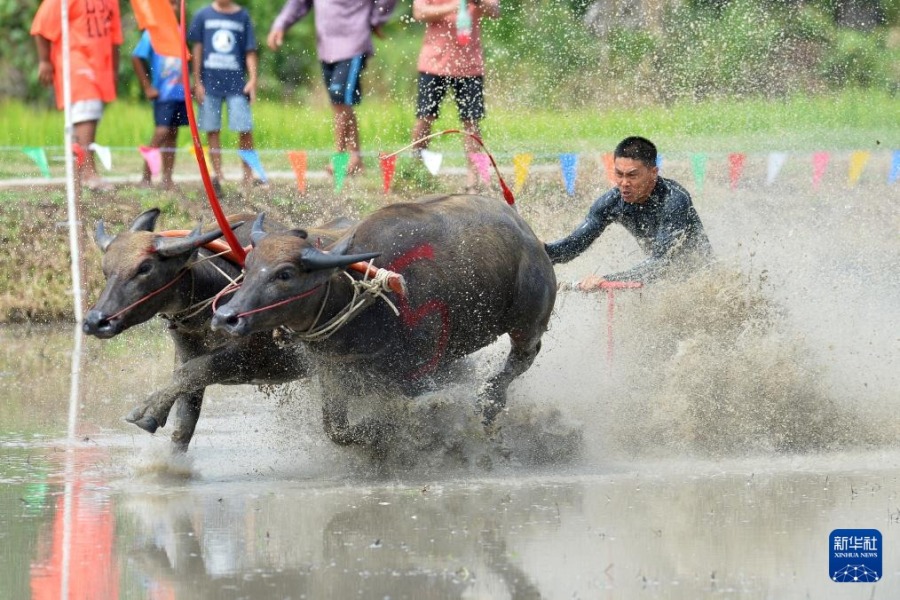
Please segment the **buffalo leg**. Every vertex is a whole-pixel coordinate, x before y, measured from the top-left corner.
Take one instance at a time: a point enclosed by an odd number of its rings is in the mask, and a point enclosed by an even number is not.
[[[177,404],[177,423],[176,428],[171,437],[175,450],[182,452],[186,452],[189,444],[194,434],[195,430],[201,411],[204,394],[205,390],[201,389],[180,398]]]
[[[481,406],[483,419],[482,424],[489,429],[497,415],[505,408],[507,397],[507,388],[514,379],[523,373],[531,366],[541,347],[540,336],[524,336],[520,333],[510,332],[512,347],[502,370],[488,381],[484,391]]]

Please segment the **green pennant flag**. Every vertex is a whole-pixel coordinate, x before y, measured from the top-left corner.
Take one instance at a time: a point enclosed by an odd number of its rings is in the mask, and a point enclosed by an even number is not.
[[[45,150],[41,147],[25,147],[23,150],[25,154],[31,158],[37,165],[40,168],[41,172],[45,178],[50,178],[51,176]]]
[[[334,188],[336,193],[341,191],[346,177],[350,156],[348,152],[341,152],[333,155],[331,159],[331,164],[334,176]]]
[[[694,178],[696,183],[698,192],[703,189],[708,158],[707,154],[701,153],[691,155],[691,160]]]

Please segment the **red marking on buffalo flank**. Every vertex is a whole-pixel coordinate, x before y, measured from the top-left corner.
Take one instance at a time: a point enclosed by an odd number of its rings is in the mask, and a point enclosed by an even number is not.
[[[414,380],[426,375],[435,370],[446,350],[450,331],[450,313],[448,305],[442,300],[437,298],[431,298],[427,300],[416,309],[411,308],[407,294],[398,298],[400,317],[405,326],[411,329],[415,327],[427,316],[436,312],[440,315],[440,330],[435,350],[428,362],[407,374],[408,378]],[[434,248],[427,243],[415,247],[397,258],[388,265],[388,269],[401,274],[413,263],[420,260],[434,260]]]

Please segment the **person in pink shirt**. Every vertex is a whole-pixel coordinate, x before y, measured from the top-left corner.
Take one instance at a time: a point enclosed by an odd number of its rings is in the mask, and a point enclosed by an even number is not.
[[[417,119],[412,135],[417,150],[427,148],[428,141],[418,141],[430,134],[433,123],[438,119],[440,106],[449,88],[453,92],[464,131],[480,136],[479,122],[485,115],[483,90],[484,86],[484,64],[481,40],[481,21],[483,17],[498,18],[500,13],[499,0],[469,0],[468,7],[472,32],[457,31],[459,0],[413,0],[413,17],[427,24],[418,63],[418,91],[416,115]],[[466,188],[468,192],[475,191],[478,182],[476,166],[469,161]],[[464,146],[467,155],[481,150],[477,143],[465,135]]]
[[[372,34],[382,38],[381,28],[388,20],[396,4],[396,0],[287,0],[271,27],[267,40],[268,47],[275,51],[283,44],[285,31],[308,14],[310,10],[314,10],[318,55],[333,111],[336,148],[338,152],[348,152],[350,156],[347,169],[349,174],[361,172],[363,168],[357,119],[353,108],[361,102],[360,76],[368,58],[373,54]]]
[[[72,116],[74,141],[83,151],[85,158],[78,171],[82,185],[94,190],[104,190],[112,187],[98,176],[90,145],[94,143],[98,125],[103,113],[104,105],[116,99],[116,75],[119,63],[119,48],[123,42],[118,0],[68,0],[68,6]],[[64,109],[62,59],[61,0],[43,0],[33,20],[30,32],[35,40],[39,62],[38,73],[40,82],[46,86],[53,86],[58,108]]]

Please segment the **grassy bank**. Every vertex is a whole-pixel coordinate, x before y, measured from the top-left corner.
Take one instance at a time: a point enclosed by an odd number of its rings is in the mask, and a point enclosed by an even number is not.
[[[847,90],[839,93],[816,96],[796,96],[781,100],[726,100],[632,108],[616,105],[579,111],[517,110],[497,101],[488,101],[488,116],[483,125],[485,137],[494,152],[507,153],[526,151],[559,152],[607,148],[626,135],[637,133],[649,136],[665,151],[726,151],[852,149],[871,147],[877,140],[884,144],[900,145],[900,101],[886,92]],[[330,109],[319,94],[314,94],[305,104],[291,105],[260,101],[254,108],[256,142],[259,149],[292,149],[327,150],[333,147]],[[64,118],[59,111],[38,109],[13,101],[0,104],[0,147],[60,146]],[[358,111],[364,148],[374,150],[396,149],[408,143],[414,112],[411,99],[408,104],[365,101]],[[147,103],[116,102],[110,105],[99,130],[98,142],[111,147],[132,147],[148,142],[152,133],[152,114]],[[455,110],[449,102],[436,128],[458,127]],[[235,147],[236,138],[228,132],[223,134],[225,147]],[[188,136],[182,132],[182,142],[187,144]]]

